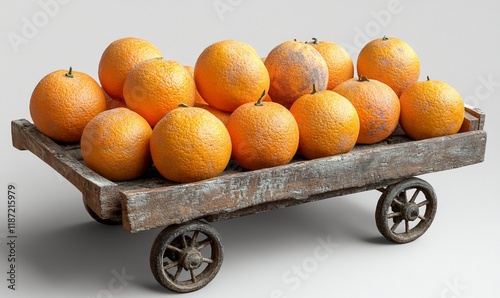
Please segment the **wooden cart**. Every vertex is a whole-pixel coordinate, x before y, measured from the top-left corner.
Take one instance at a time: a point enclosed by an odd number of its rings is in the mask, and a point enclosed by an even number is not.
[[[214,278],[221,266],[223,259],[223,247],[220,235],[208,222],[226,219],[368,190],[378,189],[382,193],[375,210],[376,225],[383,236],[394,243],[407,243],[421,236],[430,226],[435,216],[437,203],[435,192],[430,184],[414,176],[476,164],[484,160],[487,133],[483,130],[485,115],[479,110],[467,106],[463,125],[459,134],[417,141],[411,140],[400,129],[383,142],[371,145],[358,145],[346,154],[306,161],[297,157],[288,165],[253,171],[245,171],[232,162],[222,174],[217,177],[194,183],[174,183],[162,178],[154,168],[139,179],[122,182],[111,182],[89,169],[82,160],[79,144],[58,144],[42,134],[28,120],[17,120],[11,122],[13,146],[20,150],[29,150],[57,171],[81,191],[85,208],[96,221],[106,224],[122,224],[126,231],[133,233],[160,227],[165,227],[153,243],[150,258],[151,270],[157,281],[166,288],[178,292],[190,292],[202,288]]]

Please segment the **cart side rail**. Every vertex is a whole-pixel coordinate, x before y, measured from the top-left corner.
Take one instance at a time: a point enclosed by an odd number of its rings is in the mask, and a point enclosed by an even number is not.
[[[486,133],[483,129],[464,133],[430,139],[377,146],[360,146],[349,153],[310,161],[299,161],[283,166],[222,176],[203,181],[147,190],[130,190],[121,193],[124,228],[130,232],[134,232],[181,223],[194,219],[221,215],[251,209],[255,206],[284,203],[290,205],[290,201],[305,202],[334,195],[349,189],[358,190],[375,189],[387,183],[408,177],[457,168],[483,162],[486,144]]]
[[[477,130],[482,130],[484,129],[485,119],[485,113],[481,110],[478,108],[473,107],[469,105],[465,105],[465,110],[464,119],[461,129],[460,127],[460,132],[465,132]]]
[[[20,150],[29,150],[63,176],[71,183],[82,193],[86,204],[90,208],[100,217],[104,219],[121,219],[121,207],[118,198],[119,192],[115,184],[92,171],[82,162],[78,160],[61,146],[37,130],[35,126],[25,119],[11,121],[11,127],[12,143],[14,147]]]

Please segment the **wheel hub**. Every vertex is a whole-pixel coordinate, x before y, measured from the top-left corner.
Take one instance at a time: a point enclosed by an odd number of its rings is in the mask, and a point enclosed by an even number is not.
[[[203,257],[201,253],[196,249],[195,248],[191,248],[183,254],[182,262],[181,263],[185,270],[191,270],[199,268],[203,262]]]
[[[403,215],[405,219],[409,221],[413,221],[417,219],[419,215],[419,207],[414,203],[408,203],[404,206],[403,211]]]

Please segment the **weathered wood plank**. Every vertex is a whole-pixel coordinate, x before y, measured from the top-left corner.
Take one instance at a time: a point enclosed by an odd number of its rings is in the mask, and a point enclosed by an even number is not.
[[[385,186],[404,178],[410,172],[416,175],[481,162],[484,157],[484,146],[487,134],[476,143],[476,139],[471,143],[469,135],[445,137],[440,142],[436,139],[426,140],[424,144],[436,142],[441,146],[428,145],[421,148],[401,130],[382,142],[371,145],[358,145],[348,154],[320,160],[306,161],[297,156],[291,164],[276,168],[247,172],[231,163],[221,176],[208,180],[190,184],[179,185],[163,178],[154,169],[144,176],[136,180],[114,183],[91,171],[82,161],[79,144],[58,144],[39,132],[29,121],[23,119],[11,122],[12,145],[20,150],[29,150],[62,175],[81,191],[85,202],[100,218],[120,221],[124,207],[124,226],[126,230],[133,232],[182,222],[201,217],[211,220],[216,220],[300,204],[306,202]],[[481,110],[466,106],[467,114],[463,131],[483,129],[485,116]],[[467,146],[449,156],[446,150],[456,148],[458,140],[463,140],[464,144],[474,144],[475,148]],[[416,154],[421,163],[410,167],[405,163],[405,159],[411,159],[412,151]],[[418,150],[431,150],[434,159],[422,153]],[[459,159],[460,153],[464,155],[464,159],[453,165],[449,163],[455,159]],[[346,182],[360,180],[365,182],[354,185]],[[444,145],[450,142],[455,144],[445,150]],[[408,167],[413,170],[407,171],[400,170]],[[395,158],[391,155],[402,155],[403,157]],[[442,164],[441,158],[448,162]]]
[[[465,105],[465,111],[473,117],[477,119],[478,123],[477,130],[482,130],[484,129],[485,119],[486,116],[484,112],[478,108],[473,107],[469,105]]]
[[[12,142],[14,147],[20,150],[29,150],[50,166],[64,177],[78,189],[82,193],[85,203],[100,217],[103,219],[121,220],[121,206],[119,198],[119,191],[116,184],[98,175],[87,167],[80,161],[75,158],[78,157],[78,146],[74,144],[66,145],[58,144],[37,130],[35,126],[25,119],[11,121],[11,128]]]
[[[459,131],[460,132],[466,132],[476,130],[480,129],[479,128],[479,119],[473,115],[466,111],[465,110],[464,119],[462,125]]]
[[[255,211],[256,207],[275,204],[285,206],[333,196],[350,190],[355,191],[379,187],[403,178],[456,168],[482,162],[484,158],[486,139],[486,132],[481,130],[418,141],[404,141],[404,138],[394,143],[386,143],[375,146],[358,146],[349,153],[310,161],[296,161],[288,165],[261,170],[227,174],[211,179],[194,183],[172,185],[150,189],[130,190],[122,191],[121,196],[124,228],[130,232],[136,232],[183,222],[196,218],[224,216],[236,212]]]
[[[216,221],[225,220],[242,216],[274,210],[280,209],[309,202],[345,195],[356,193],[369,190],[384,188],[388,185],[395,183],[402,180],[400,177],[399,179],[389,180],[369,185],[358,187],[344,189],[340,189],[329,192],[319,194],[311,195],[307,199],[299,200],[291,198],[282,200],[277,202],[273,201],[245,208],[227,213],[221,213],[205,216],[204,219],[211,222]]]

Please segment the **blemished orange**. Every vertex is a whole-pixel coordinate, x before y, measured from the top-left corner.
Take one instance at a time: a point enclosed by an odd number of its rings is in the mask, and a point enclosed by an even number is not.
[[[158,58],[143,61],[137,64],[130,72],[124,84],[123,93],[126,105],[130,109],[138,113],[146,119],[152,127],[163,117],[170,111],[176,108],[182,103],[191,106],[195,103],[196,86],[193,78],[187,69],[183,65],[176,61]]]
[[[304,95],[295,101],[290,110],[297,122],[299,129],[299,143],[298,152],[307,159],[312,159],[330,156],[349,152],[356,144],[360,129],[360,121],[356,109],[350,101],[337,93],[330,90],[325,90]]]
[[[378,81],[361,76],[358,78],[354,78],[340,84],[333,90],[348,99],[355,107],[359,117],[360,123],[360,132],[358,138],[357,143],[362,144],[371,144],[382,141],[392,134],[397,127],[399,121],[400,111],[400,104],[399,99],[395,92],[387,85]]]
[[[230,112],[223,111],[215,108],[207,104],[197,103],[195,103],[195,107],[198,107],[206,110],[213,114],[215,116],[225,124],[226,124],[228,119],[231,114]]]
[[[34,88],[30,100],[29,108],[31,117],[38,130],[52,139],[61,142],[78,142],[85,126],[90,120],[98,114],[106,109],[106,100],[105,95],[98,83],[92,77],[83,72],[73,71],[71,67],[69,70],[58,70],[50,73],[43,77]]]
[[[126,107],[124,100],[118,99],[114,99],[112,98],[103,91],[105,95],[106,101],[106,109],[108,110],[113,109],[119,107]]]
[[[195,103],[200,104],[208,105],[208,104],[201,96],[197,90],[196,89],[195,102]],[[194,67],[187,65],[184,67],[189,71],[193,78],[194,80]]]
[[[273,102],[281,104],[287,108],[290,108],[294,101],[303,95],[311,93],[313,84],[315,85],[317,91],[326,90],[328,83],[328,67],[326,61],[318,51],[312,46],[307,43],[295,41],[286,41],[276,46],[270,51],[265,60],[265,65],[269,73],[270,79],[269,95]]]
[[[130,180],[138,177],[145,173],[151,165],[151,158],[149,145],[152,129],[146,120],[138,114],[124,107],[118,107],[101,113],[95,117],[88,123],[83,132],[81,140],[81,151],[84,162],[91,169],[102,176],[112,181],[119,181]]]
[[[151,152],[154,165],[165,178],[175,182],[185,183],[198,181],[214,177],[223,172],[229,162],[231,155],[231,139],[225,126],[218,118],[206,110],[196,107],[180,107],[169,112],[154,128],[151,140]]]
[[[418,80],[420,73],[420,62],[416,53],[409,44],[402,40],[394,37],[388,37],[384,36],[383,38],[374,39],[365,45],[360,51],[357,62],[357,75],[363,75],[371,79],[380,81],[390,86],[396,93],[399,97],[404,90],[412,83]]]
[[[194,76],[197,88],[202,98],[210,105],[216,108],[224,111],[231,112],[244,103],[255,102],[256,97],[258,99],[261,91],[269,89],[269,75],[264,64],[254,48],[248,44],[240,41],[232,40],[224,40],[212,44],[203,50],[196,62],[194,69]]]
[[[153,44],[150,42],[139,38],[131,37],[126,37],[114,41],[106,47],[99,61],[98,72],[99,81],[106,93],[113,99],[123,99],[123,86],[128,74],[136,64],[142,61],[163,56],[162,52]]]
[[[257,103],[253,102],[242,105],[233,112],[227,121],[226,126],[232,139],[232,158],[242,167],[250,170],[254,170],[282,165],[289,163],[293,158],[297,151],[299,142],[299,131],[297,123],[290,111],[280,104],[273,102],[262,102],[262,96]]]
[[[320,41],[313,37],[313,41],[308,43],[314,47],[321,54],[325,60],[328,67],[328,84],[326,89],[333,90],[336,86],[345,81],[354,77],[354,65],[352,59],[346,50],[341,46],[335,43],[328,41]]]
[[[464,102],[458,91],[448,84],[442,81],[428,79],[424,81],[416,82],[409,86],[403,93],[400,98],[401,109],[400,124],[403,130],[411,137],[418,140],[423,139],[454,134],[458,132],[463,122],[465,110]]]

